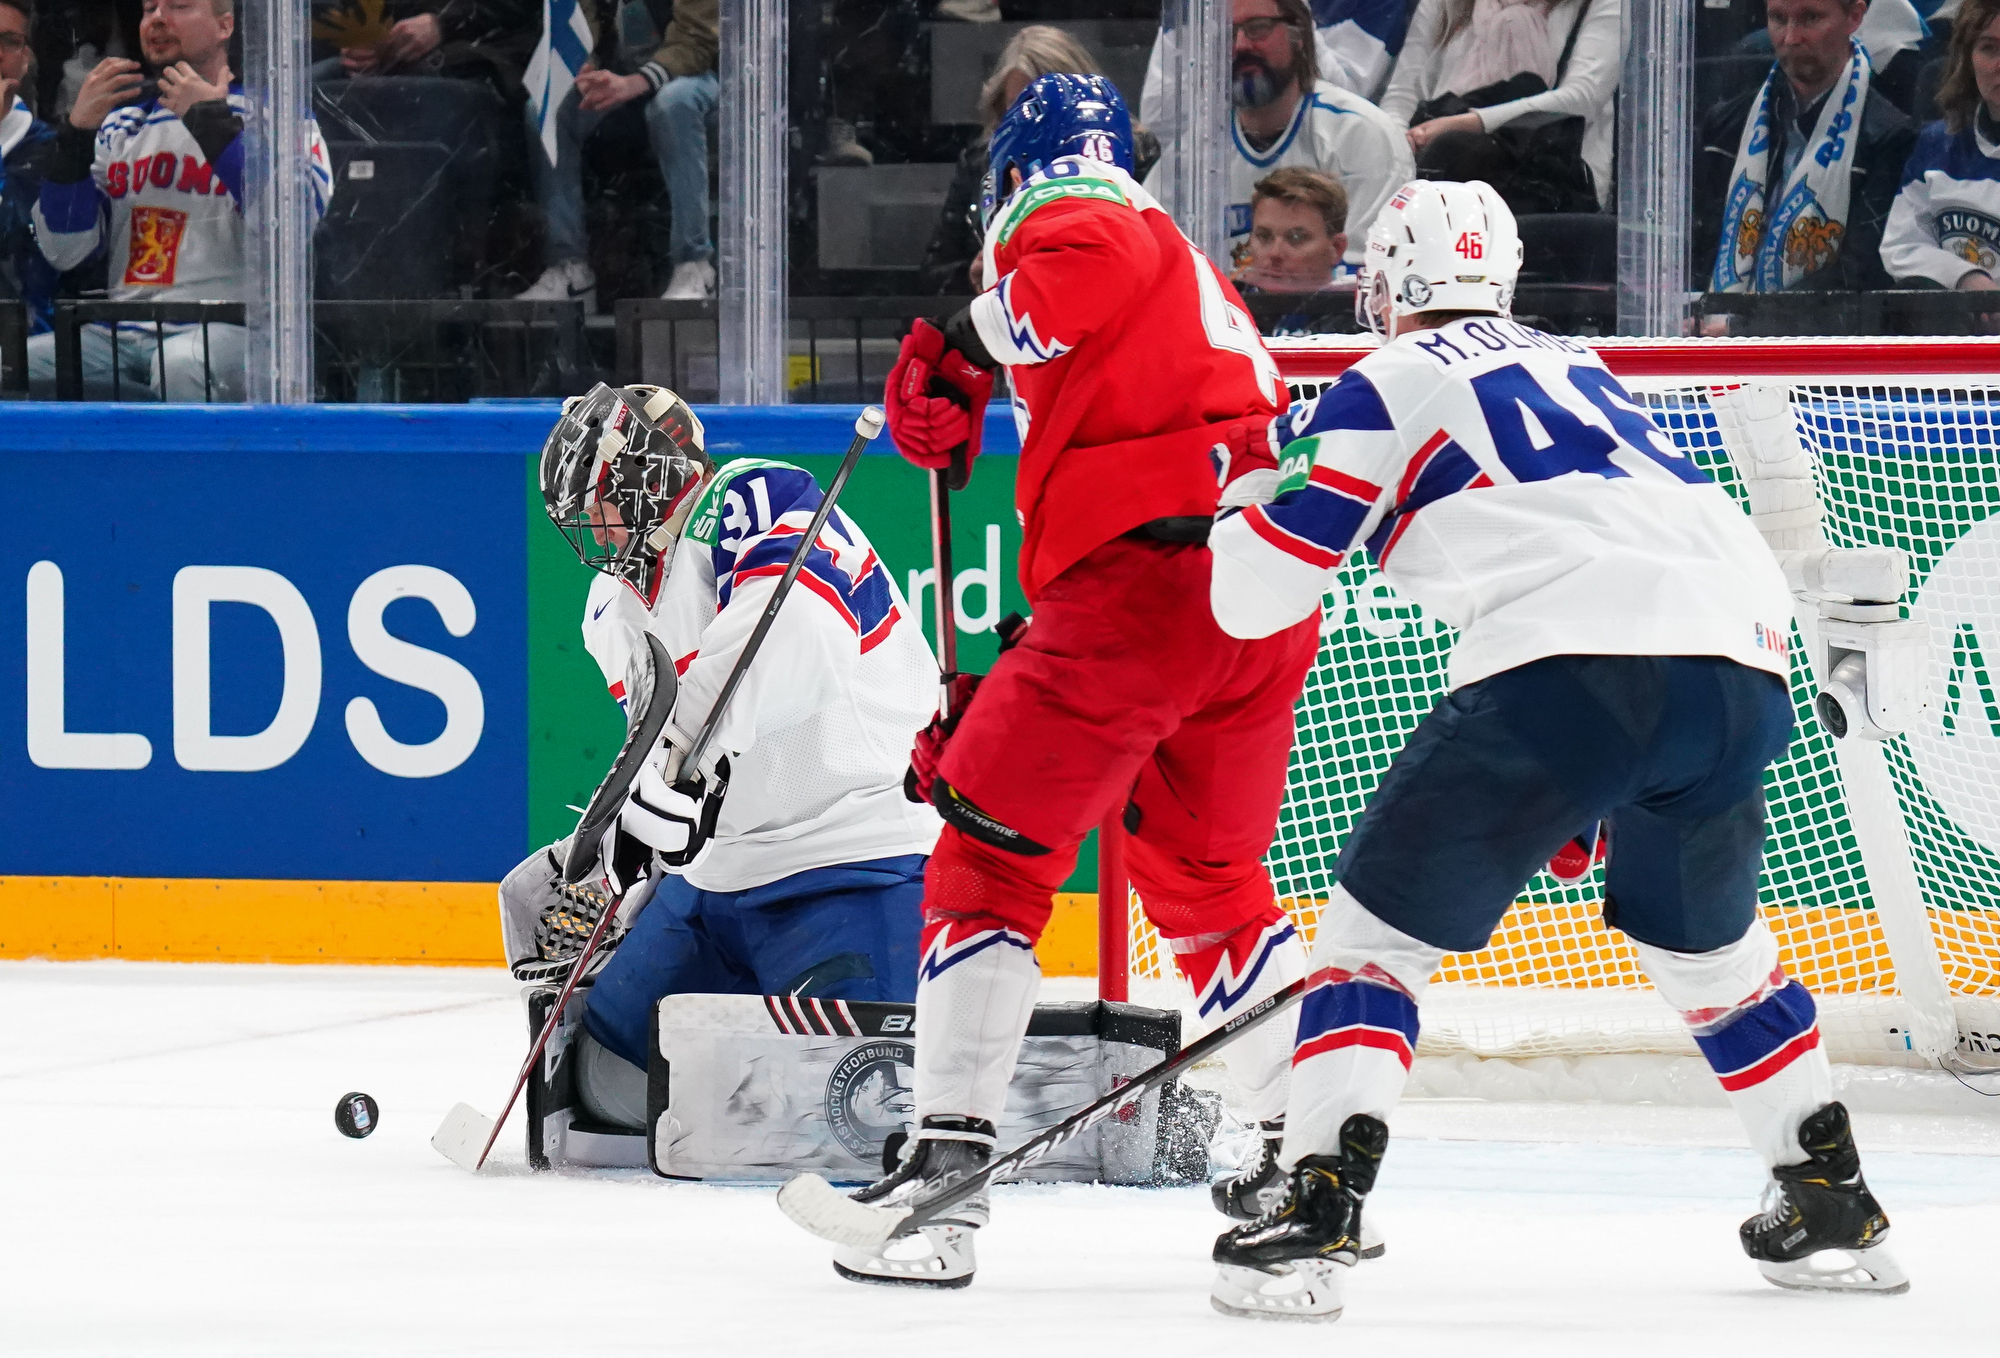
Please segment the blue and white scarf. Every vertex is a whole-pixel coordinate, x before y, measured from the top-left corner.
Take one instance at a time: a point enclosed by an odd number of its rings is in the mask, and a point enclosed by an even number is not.
[[[1774,64],[1745,126],[1726,201],[1711,289],[1718,292],[1773,292],[1788,288],[1838,258],[1845,233],[1860,119],[1868,94],[1872,66],[1864,49],[1850,39],[1851,52],[1846,74],[1825,101],[1806,151],[1782,187],[1774,208],[1766,208],[1774,142],[1774,103],[1782,71]]]

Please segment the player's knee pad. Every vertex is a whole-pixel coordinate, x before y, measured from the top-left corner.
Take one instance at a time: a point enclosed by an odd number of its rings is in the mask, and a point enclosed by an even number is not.
[[[1227,860],[1204,860],[1185,857],[1136,836],[1127,841],[1126,865],[1134,886],[1139,892],[1149,918],[1167,936],[1219,934],[1270,921],[1276,909],[1271,881],[1261,862],[1255,857]]]
[[[594,1120],[617,1127],[644,1130],[647,1120],[647,1072],[605,1046],[586,1030],[577,1034],[575,1087],[578,1103]]]
[[[1382,973],[1415,1002],[1421,998],[1445,951],[1410,935],[1374,915],[1343,886],[1336,884],[1321,912],[1308,967],[1313,973],[1330,970],[1357,973],[1371,967]]]
[[[1034,840],[978,807],[962,790],[951,785],[941,775],[933,778],[933,802],[948,826],[985,845],[1024,857],[1044,857],[1053,853],[1052,848]]]
[[[1051,912],[1053,894],[1069,874],[1068,856],[1027,857],[995,847],[947,823],[925,868],[922,948],[927,954],[935,930],[946,924],[1009,929],[1025,937],[1031,945],[1038,940]]]

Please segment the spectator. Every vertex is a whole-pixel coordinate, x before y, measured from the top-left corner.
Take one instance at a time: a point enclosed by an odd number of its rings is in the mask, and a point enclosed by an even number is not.
[[[1347,258],[1359,266],[1366,232],[1383,203],[1414,175],[1411,153],[1399,126],[1362,97],[1318,78],[1311,15],[1305,0],[1233,0],[1232,121],[1231,149],[1226,155],[1229,190],[1227,226],[1232,268],[1249,264],[1253,187],[1274,169],[1297,165],[1319,170],[1342,182],[1353,219]],[[1172,190],[1171,158],[1146,181],[1149,191],[1165,202]]]
[[[1714,292],[1866,290],[1888,286],[1880,249],[1885,223],[1916,135],[1910,120],[1870,90],[1871,67],[1865,51],[1852,39],[1866,12],[1867,0],[1769,0],[1766,17],[1777,60],[1762,86],[1717,104],[1702,120],[1694,188],[1696,266]]]
[[[1408,131],[1409,143],[1426,178],[1485,181],[1499,190],[1516,212],[1589,211],[1609,202],[1614,154],[1614,103],[1622,56],[1622,0],[1421,0],[1381,107]]]
[[[1326,78],[1342,88],[1369,99],[1378,101],[1405,41],[1410,17],[1409,0],[1313,0],[1312,8],[1319,68]]]
[[[1032,24],[1018,31],[1008,42],[980,91],[981,134],[962,153],[925,257],[922,277],[926,290],[943,296],[982,290],[970,272],[977,266],[984,235],[978,221],[978,207],[987,166],[987,136],[1030,81],[1051,73],[1102,74],[1100,67],[1083,44],[1059,27]]]
[[[41,254],[33,234],[32,211],[39,188],[39,161],[56,130],[34,116],[22,95],[34,57],[29,45],[30,21],[22,7],[0,0],[0,296],[22,299],[28,303],[31,332],[48,331],[56,271]]]
[[[143,97],[142,65],[126,58],[105,58],[91,70],[49,150],[33,218],[44,256],[58,270],[72,269],[109,250],[109,296],[116,301],[239,300],[243,295],[243,93],[227,66],[227,49],[234,26],[234,0],[145,0],[140,27],[141,52],[158,77],[158,94]],[[116,338],[110,326],[91,325],[81,335],[84,396],[96,400],[137,387],[169,402],[243,398],[244,331],[240,325],[170,326],[165,342],[155,344],[155,327],[145,323]],[[38,398],[54,395],[54,336],[43,334],[29,341],[29,385]],[[314,211],[323,213],[333,182],[317,124],[309,124]]]
[[[531,0],[392,0],[369,9],[357,0],[315,15],[314,34],[339,46],[339,56],[314,65],[313,76],[317,82],[373,75],[408,75],[487,80],[511,100],[523,97],[522,75],[539,39],[541,6]]]
[[[1286,167],[1260,180],[1253,189],[1249,263],[1233,279],[1245,292],[1306,293],[1327,289],[1333,282],[1347,248],[1346,225],[1347,201],[1344,189],[1334,177],[1306,167]]]
[[[1924,127],[1903,173],[1902,187],[1888,215],[1880,252],[1887,274],[1899,284],[1983,291],[1994,290],[2000,267],[2000,0],[1965,0],[1956,15],[1937,102],[1945,117]]]
[[[718,104],[718,0],[679,0],[658,44],[649,30],[638,43],[623,35],[622,19],[634,10],[629,3],[614,14],[606,12],[611,0],[582,0],[582,11],[593,35],[593,54],[557,113],[557,155],[552,165],[538,130],[531,131],[529,157],[536,195],[548,218],[547,266],[540,278],[519,296],[524,300],[582,299],[594,310],[596,278],[589,261],[583,202],[582,150],[585,140],[611,110],[635,99],[646,98],[645,116],[652,148],[668,191],[672,219],[670,257],[674,269],[664,298],[693,300],[715,296],[714,248],[709,231],[709,126]]]

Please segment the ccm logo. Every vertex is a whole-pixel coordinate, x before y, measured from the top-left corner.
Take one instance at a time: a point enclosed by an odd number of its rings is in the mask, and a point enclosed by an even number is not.
[[[893,1014],[885,1017],[880,1026],[880,1030],[884,1033],[902,1033],[910,1031],[912,1026],[912,1016],[905,1014]]]

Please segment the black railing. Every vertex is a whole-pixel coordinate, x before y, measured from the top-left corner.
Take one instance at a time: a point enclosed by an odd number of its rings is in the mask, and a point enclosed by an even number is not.
[[[210,352],[216,325],[243,326],[245,306],[240,302],[122,302],[86,300],[56,302],[53,319],[56,399],[81,400],[86,397],[82,344],[85,326],[104,325],[112,349],[107,397],[115,402],[128,399],[128,389],[140,385],[127,378],[120,360],[127,348],[153,349],[155,365],[161,362],[170,326],[178,333],[185,327],[198,327],[203,351],[202,375],[204,399],[213,401],[218,383],[229,379],[220,374]],[[145,399],[160,399],[157,391],[147,386]]]

